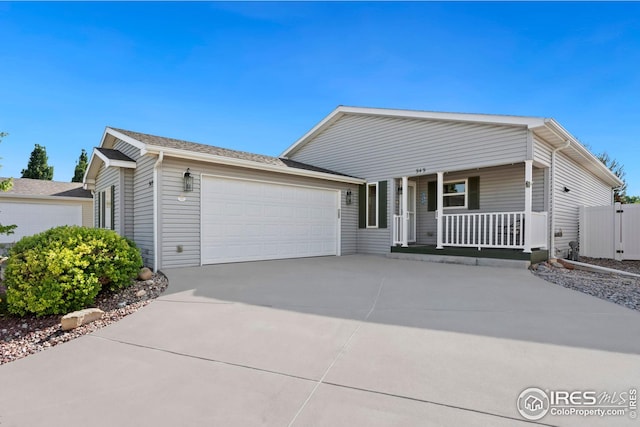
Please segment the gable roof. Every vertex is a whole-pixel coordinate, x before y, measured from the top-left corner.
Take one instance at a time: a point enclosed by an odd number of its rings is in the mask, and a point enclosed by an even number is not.
[[[129,162],[134,162],[136,161],[130,158],[130,157],[123,153],[118,150],[98,147],[95,149],[102,154],[106,158],[110,160],[122,161]]]
[[[462,113],[439,112],[412,110],[341,106],[338,107],[285,150],[279,157],[287,158],[346,115],[359,115],[410,119],[448,121],[524,127],[530,130],[537,136],[554,148],[571,148],[571,158],[613,186],[622,185],[622,181],[601,162],[582,144],[553,118],[505,115]]]
[[[54,181],[23,178],[13,179],[13,185],[11,189],[5,192],[0,192],[0,196],[37,197],[43,198],[54,197],[68,197],[86,199],[92,199],[91,192],[84,189],[82,183],[71,183]],[[8,178],[0,178],[1,181]]]
[[[139,149],[142,155],[147,153],[182,158],[241,167],[265,170],[276,172],[351,183],[363,183],[361,179],[337,172],[287,159],[235,150],[172,138],[148,134],[116,128],[107,127],[103,136],[101,147],[95,149],[105,157],[112,156],[117,157],[125,155],[111,148],[117,139],[124,141]],[[97,173],[98,168],[94,166],[94,157],[92,159],[85,175],[85,184],[90,184]]]
[[[205,144],[198,143],[177,139],[147,134],[116,128],[109,128],[123,134],[152,147],[157,147],[168,148],[225,157],[250,161],[280,166],[285,166],[280,158],[224,148]]]

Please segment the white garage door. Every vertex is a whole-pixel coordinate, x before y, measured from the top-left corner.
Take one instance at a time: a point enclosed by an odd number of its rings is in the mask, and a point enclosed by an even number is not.
[[[338,222],[338,191],[253,181],[204,176],[202,180],[201,255],[203,264],[334,255],[338,254],[339,231]]]
[[[82,225],[82,207],[75,205],[30,204],[26,203],[18,203],[0,202],[0,223],[4,225],[14,224],[18,226],[14,233],[8,236],[4,235],[0,236],[0,243],[9,243],[18,241],[21,237],[32,235],[46,230],[53,227],[64,225]]]

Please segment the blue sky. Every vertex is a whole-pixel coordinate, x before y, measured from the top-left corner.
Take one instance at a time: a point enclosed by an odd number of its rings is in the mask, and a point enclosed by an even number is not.
[[[640,3],[547,3],[415,3],[305,3],[116,2],[112,3],[0,2],[0,131],[10,132],[0,146],[0,175],[19,177],[35,144],[45,145],[57,180],[70,181],[80,151],[98,145],[105,125],[271,155],[278,154],[339,105],[553,117],[595,152],[605,151],[625,164],[630,194],[640,195],[640,101]]]

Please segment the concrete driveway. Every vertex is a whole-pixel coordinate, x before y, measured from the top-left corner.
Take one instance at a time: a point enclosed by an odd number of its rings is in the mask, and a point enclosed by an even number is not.
[[[96,333],[0,367],[0,426],[291,426],[509,426],[528,425],[515,408],[520,391],[534,386],[550,390],[625,392],[640,385],[640,313],[539,280],[527,271],[394,260],[373,256],[347,256],[234,264],[166,270],[171,283],[166,294],[142,310]],[[617,417],[547,416],[535,423],[543,425],[597,426],[640,425],[628,415]]]

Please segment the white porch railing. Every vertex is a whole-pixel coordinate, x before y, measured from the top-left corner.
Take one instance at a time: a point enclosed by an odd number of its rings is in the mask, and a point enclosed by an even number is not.
[[[393,215],[393,244],[398,245],[403,243],[403,229],[404,223],[402,215]]]
[[[532,219],[531,248],[547,248],[548,226],[548,217],[547,212],[532,212]]]
[[[449,246],[489,248],[525,249],[525,235],[524,231],[525,221],[525,212],[495,212],[487,213],[443,214],[443,246]],[[532,243],[530,247],[537,248],[546,246],[546,213],[532,213]]]

